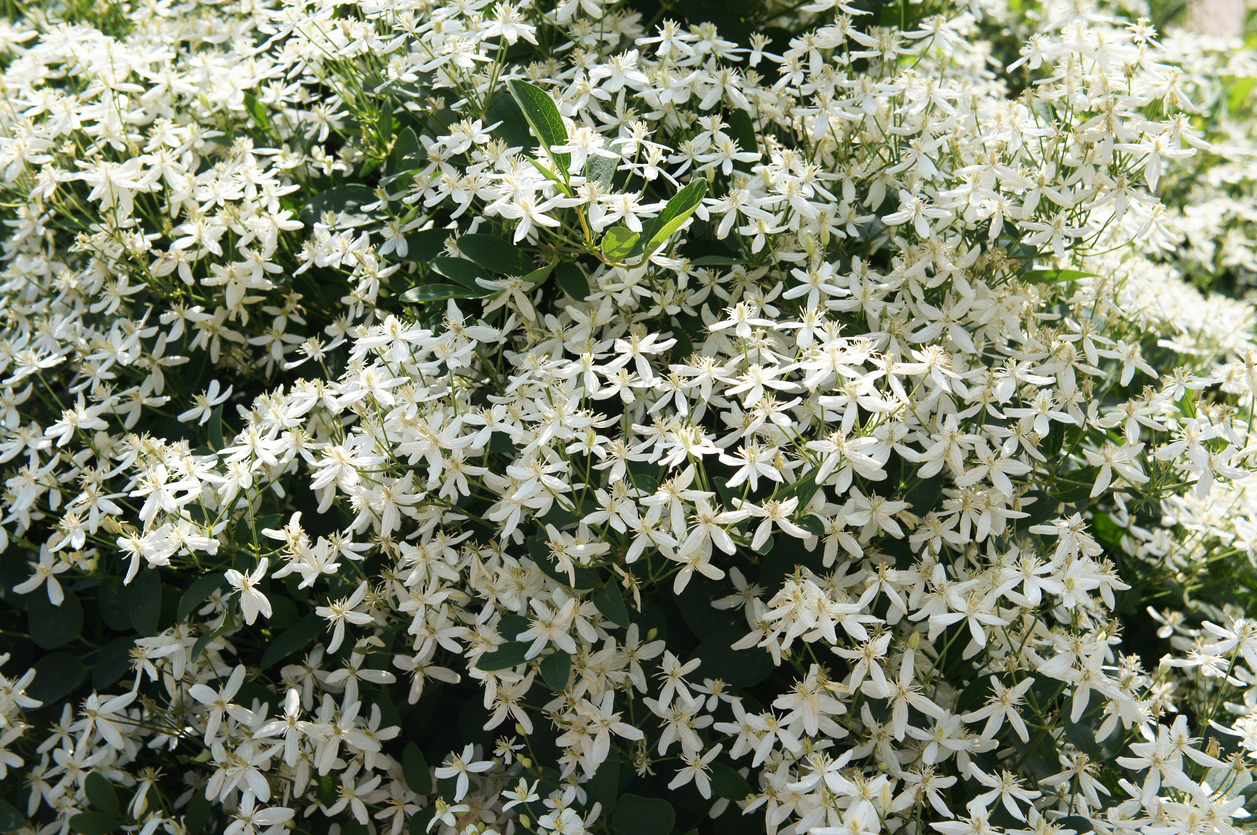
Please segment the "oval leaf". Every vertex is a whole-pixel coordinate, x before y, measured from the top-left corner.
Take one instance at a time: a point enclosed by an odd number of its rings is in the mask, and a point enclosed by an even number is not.
[[[623,226],[615,226],[607,230],[600,245],[601,253],[610,261],[621,263],[627,258],[639,241],[640,235]]]
[[[140,571],[131,589],[130,598],[130,609],[133,628],[142,636],[149,637],[156,635],[161,607],[162,586],[158,572],[155,568]]]
[[[54,649],[64,646],[79,636],[83,621],[83,609],[75,594],[68,590],[64,590],[64,598],[60,606],[54,606],[48,598],[46,589],[42,586],[27,596],[28,633],[37,646],[43,649]]]
[[[558,651],[542,660],[540,664],[540,669],[543,679],[547,685],[557,692],[566,690],[570,677],[572,662],[571,656],[564,652]]]
[[[524,276],[536,270],[534,262],[519,248],[505,239],[490,235],[478,234],[466,234],[458,239],[458,249],[477,265],[498,274],[510,276]]]
[[[317,615],[311,614],[292,627],[286,630],[268,646],[262,658],[260,668],[264,670],[313,642],[323,631],[327,621]]]
[[[427,762],[420,748],[412,742],[407,744],[404,750],[402,763],[404,779],[410,790],[420,795],[430,795],[433,791],[432,775]]]
[[[560,173],[565,175],[569,168],[571,161],[570,153],[553,151],[551,147],[567,145],[568,137],[559,110],[548,94],[537,86],[522,80],[512,80],[507,82],[508,89],[518,104],[534,135],[539,141],[544,151],[554,162]]]
[[[495,650],[482,654],[475,664],[476,668],[486,672],[491,672],[511,668],[525,663],[525,656],[530,644],[511,640]]]
[[[668,835],[674,826],[675,814],[671,804],[660,798],[647,798],[632,794],[624,794],[619,799],[615,807],[613,818],[616,832],[626,835]]]

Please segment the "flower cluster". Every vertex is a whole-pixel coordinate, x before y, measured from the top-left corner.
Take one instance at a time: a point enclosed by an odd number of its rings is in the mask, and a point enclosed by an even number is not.
[[[385,0],[142,3],[26,10],[1,26],[3,214],[0,579],[0,830],[29,833],[196,832],[669,833],[710,825],[774,833],[1234,833],[1245,821],[1257,750],[1257,462],[1257,351],[1252,307],[1198,286],[1223,266],[1240,287],[1256,269],[1246,234],[1257,213],[1225,195],[1253,182],[1251,139],[1208,114],[1245,104],[1215,78],[1252,76],[1253,54],[1182,32],[1161,37],[1138,7],[1008,4],[733,3],[731,11],[603,0]]]

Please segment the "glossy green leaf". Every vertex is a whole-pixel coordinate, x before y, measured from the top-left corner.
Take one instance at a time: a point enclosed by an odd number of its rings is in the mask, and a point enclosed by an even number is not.
[[[824,536],[825,530],[823,521],[818,517],[812,514],[808,514],[798,520],[798,525],[805,530],[812,536],[819,537]]]
[[[561,262],[556,266],[555,271],[558,282],[563,291],[577,301],[583,301],[588,297],[590,290],[588,282],[582,269],[574,263],[568,262]]]
[[[539,284],[545,280],[553,271],[556,263],[552,262],[521,277],[521,281],[531,284]]]
[[[46,587],[42,585],[26,597],[27,605],[28,633],[37,646],[46,650],[59,648],[73,641],[79,636],[83,623],[83,609],[76,595],[63,585],[64,598],[60,606],[54,606],[49,599]]]
[[[214,572],[203,576],[194,581],[181,596],[176,609],[176,619],[181,622],[186,618],[217,590],[225,582],[223,574]]]
[[[162,586],[158,570],[151,568],[145,568],[140,571],[132,585],[130,596],[130,608],[133,628],[142,636],[149,637],[157,634],[161,607]]]
[[[227,622],[225,621],[217,627],[200,635],[194,644],[190,658],[189,663],[196,661],[207,646],[215,640],[225,629]]]
[[[362,206],[379,201],[374,189],[360,184],[347,184],[323,190],[313,197],[301,211],[301,220],[308,226],[323,219],[324,212],[355,214],[360,211]]]
[[[458,239],[458,249],[473,262],[486,270],[502,275],[513,276],[523,276],[536,269],[535,263],[518,247],[508,240],[491,235],[479,234],[465,234]]]
[[[75,690],[86,678],[88,670],[78,657],[67,652],[54,652],[40,657],[34,664],[35,677],[27,692],[32,698],[37,699],[47,706],[52,706],[63,700]]]
[[[522,80],[512,80],[507,82],[508,89],[518,104],[534,135],[540,142],[545,152],[555,163],[559,170],[558,174],[563,175],[568,171],[571,161],[570,153],[553,151],[551,147],[566,145],[568,136],[557,106],[548,94],[537,86]]]
[[[488,278],[483,268],[468,260],[457,258],[443,256],[432,259],[431,267],[434,271],[470,289],[484,291],[477,282],[477,278]]]
[[[272,129],[266,107],[258,100],[252,92],[246,91],[244,94],[244,104],[246,110],[260,130],[265,133],[271,133]]]
[[[732,645],[746,636],[748,629],[743,626],[718,630],[705,638],[693,652],[692,657],[702,659],[696,674],[703,679],[709,678],[722,680],[736,690],[757,685],[771,674],[773,667],[772,659],[766,651],[758,647],[742,650],[732,650]]]
[[[212,806],[205,794],[205,790],[196,790],[187,805],[184,817],[185,828],[188,835],[200,835],[208,821]]]
[[[111,781],[99,772],[91,772],[84,781],[84,790],[89,801],[96,810],[116,816],[120,814],[120,807],[116,791]]]
[[[265,650],[259,667],[264,670],[313,643],[326,629],[328,622],[317,615],[311,614],[280,634]]]
[[[103,691],[120,680],[130,668],[130,651],[135,645],[133,637],[124,636],[113,639],[104,645],[96,655],[92,668],[92,686],[99,691]]]
[[[223,422],[222,418],[223,412],[223,404],[219,403],[213,410],[207,426],[208,439],[210,444],[211,449],[217,452],[221,450],[226,446],[224,438]]]
[[[629,257],[643,256],[648,257],[660,248],[692,216],[699,206],[708,189],[708,181],[704,179],[697,179],[690,182],[670,199],[659,215],[643,223],[643,230],[640,241]]]
[[[594,597],[594,603],[601,614],[613,623],[622,628],[628,628],[630,624],[629,614],[620,589],[617,583],[611,582]]]
[[[639,234],[623,226],[615,226],[610,228],[605,232],[599,248],[607,260],[618,263],[623,262],[633,250],[640,238]]]
[[[409,289],[401,294],[400,299],[403,303],[418,304],[453,299],[461,299],[477,297],[472,291],[460,285],[437,283],[416,286]]]
[[[754,792],[748,780],[730,766],[717,762],[711,764],[711,787],[714,795],[734,801],[744,801],[748,795]]]
[[[530,644],[516,641],[508,641],[497,649],[480,656],[475,665],[477,669],[487,672],[491,672],[511,668],[525,663],[525,656]]]
[[[1090,277],[1101,277],[1093,273],[1069,269],[1051,270],[1041,269],[1028,271],[1022,275],[1022,280],[1034,284],[1051,284],[1068,282]]]
[[[672,831],[675,820],[675,813],[670,803],[660,798],[647,798],[632,794],[623,794],[617,801],[613,815],[614,830],[620,835],[667,835]]]
[[[21,811],[6,801],[0,799],[0,832],[11,832],[21,829],[27,825],[27,821]]]
[[[452,234],[450,230],[442,229],[429,229],[409,233],[405,237],[407,252],[403,260],[416,263],[430,263],[444,252],[444,243]]]
[[[407,126],[398,133],[388,158],[388,169],[392,175],[412,170],[418,166],[424,154],[424,150],[413,128]]]
[[[103,812],[92,811],[78,814],[71,817],[69,821],[70,828],[80,835],[112,835],[120,829],[122,822],[120,818],[114,815]]]
[[[570,677],[572,664],[571,656],[560,650],[544,658],[540,663],[540,671],[543,679],[549,687],[557,692],[566,690]]]
[[[409,789],[419,795],[430,795],[433,791],[432,775],[428,764],[420,748],[412,742],[407,744],[403,752],[402,766],[404,779]]]

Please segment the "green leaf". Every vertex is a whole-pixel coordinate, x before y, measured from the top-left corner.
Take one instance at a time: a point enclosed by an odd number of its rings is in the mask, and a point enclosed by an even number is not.
[[[729,266],[746,264],[747,260],[743,258],[731,256],[714,256],[708,255],[695,258],[689,261],[690,265],[699,267],[712,266]]]
[[[556,263],[552,262],[542,267],[537,269],[521,277],[522,282],[535,285],[544,281],[553,271]]]
[[[43,702],[45,706],[55,706],[73,692],[86,678],[88,670],[78,657],[67,652],[55,652],[41,656],[34,664],[35,677],[28,691],[30,696]]]
[[[773,665],[770,655],[758,647],[742,650],[732,650],[732,645],[746,636],[748,629],[744,626],[721,629],[707,636],[693,651],[692,657],[702,659],[697,673],[701,678],[720,679],[735,689],[750,687],[761,682],[771,674]]]
[[[758,152],[758,140],[754,124],[750,116],[746,111],[739,109],[734,109],[729,115],[727,120],[730,128],[728,133],[738,144],[740,150],[744,152]],[[751,171],[755,162],[735,161],[734,167],[746,171]]]
[[[354,214],[360,212],[361,206],[375,203],[378,199],[374,189],[361,184],[346,184],[333,187],[320,192],[311,199],[301,211],[301,220],[308,226],[321,219],[325,212]]]
[[[569,262],[561,262],[556,266],[555,271],[558,282],[563,291],[577,301],[583,301],[588,297],[590,290],[588,282],[583,271],[577,264]]]
[[[405,239],[408,250],[403,260],[418,263],[430,263],[443,253],[445,241],[452,235],[451,230],[441,229],[429,229],[406,234]]]
[[[416,168],[424,150],[415,132],[412,127],[407,126],[398,133],[388,158],[388,169],[391,174],[399,174]]]
[[[483,292],[483,288],[476,282],[476,278],[487,277],[483,268],[468,260],[464,259],[441,256],[432,259],[431,266],[434,271],[468,288]]]
[[[408,826],[408,830],[409,835],[428,835],[429,831],[428,825],[435,816],[437,810],[435,806],[429,806],[418,811],[410,820]]]
[[[1067,269],[1053,270],[1040,269],[1026,272],[1022,276],[1023,281],[1034,284],[1051,284],[1069,282],[1089,277],[1101,277],[1093,273]]]
[[[244,96],[244,101],[245,109],[252,118],[259,129],[265,133],[273,132],[266,108],[262,103],[260,103],[251,91],[245,91]]]
[[[938,474],[922,481],[909,492],[907,500],[913,513],[923,517],[936,507],[942,496],[942,491],[946,480],[944,475]]]
[[[614,178],[618,164],[618,160],[594,154],[588,157],[585,166],[585,176],[587,181],[597,183],[601,192],[605,193],[614,190]]]
[[[1054,500],[1067,504],[1074,504],[1080,502],[1087,502],[1090,498],[1090,494],[1099,475],[1100,467],[1091,465],[1062,474],[1061,479],[1049,489],[1049,494]]]
[[[825,532],[824,523],[820,518],[812,514],[808,514],[798,521],[799,526],[813,536],[818,537],[824,536]]]
[[[415,286],[407,290],[400,295],[400,300],[405,303],[414,304],[419,304],[450,299],[461,299],[479,297],[463,286],[451,284],[438,283]]]
[[[190,658],[189,663],[195,662],[206,647],[216,639],[225,629],[228,621],[224,620],[219,626],[201,635],[194,644]]]
[[[135,644],[133,638],[124,636],[113,639],[104,645],[97,655],[92,670],[92,686],[99,691],[103,691],[121,679],[130,667],[130,652]]]
[[[317,615],[313,614],[304,618],[278,636],[267,648],[263,655],[259,668],[266,670],[277,662],[302,649],[322,634],[327,624],[325,620]]]
[[[484,234],[466,234],[458,239],[458,249],[477,265],[498,274],[510,276],[522,276],[533,272],[536,268],[534,262],[519,248],[506,239]]]
[[[518,104],[534,135],[540,142],[545,152],[555,163],[560,170],[556,172],[566,177],[571,161],[570,153],[552,151],[552,146],[567,144],[568,138],[559,110],[549,95],[537,86],[523,80],[509,80],[507,84],[509,91]]]
[[[181,622],[186,618],[217,590],[223,584],[224,576],[214,571],[195,580],[181,596],[177,606],[176,619]]]
[[[407,744],[403,752],[402,768],[405,781],[410,790],[420,795],[430,795],[433,791],[432,775],[427,762],[420,748],[412,742]]]
[[[195,790],[192,798],[187,805],[184,819],[187,835],[199,835],[208,821],[212,806],[205,794],[204,790]]]
[[[130,601],[131,618],[133,627],[141,636],[150,637],[156,634],[161,607],[162,586],[158,570],[151,568],[141,569],[131,588]]]
[[[509,147],[520,149],[527,148],[532,140],[529,125],[518,103],[513,96],[505,92],[499,92],[492,100],[486,113],[486,121],[498,124],[489,132],[506,143]]]
[[[28,633],[37,646],[46,650],[59,648],[71,642],[79,636],[83,622],[83,612],[82,607],[76,595],[63,586],[64,598],[60,606],[54,606],[49,600],[46,587],[41,586],[27,596]]]
[[[89,801],[95,809],[116,816],[120,814],[120,807],[117,795],[112,782],[102,774],[94,771],[87,776],[84,783],[84,790]]]
[[[619,586],[614,581],[605,587],[595,596],[593,601],[596,607],[601,614],[619,627],[628,628],[630,624],[629,614]]]
[[[476,668],[486,672],[491,672],[511,668],[525,663],[525,656],[530,644],[516,641],[508,641],[497,649],[480,656],[475,665]]]
[[[543,659],[540,664],[540,669],[543,679],[547,685],[557,692],[563,692],[567,687],[570,677],[572,662],[571,656],[562,651],[558,651]]]
[[[669,835],[673,828],[675,820],[675,813],[670,803],[660,798],[647,798],[632,794],[622,794],[617,802],[613,815],[614,830],[621,835]]]
[[[616,226],[606,230],[600,245],[600,249],[604,257],[613,262],[622,263],[630,254],[638,242],[640,237],[639,233],[634,232],[623,226]]]
[[[221,450],[226,446],[225,442],[222,417],[223,413],[223,404],[219,403],[213,410],[207,427],[208,437],[211,449],[217,452]]]
[[[132,628],[130,617],[129,598],[130,588],[123,584],[121,577],[111,576],[102,581],[97,594],[97,608],[106,626],[111,630],[119,632],[131,632]]]
[[[26,826],[27,822],[24,815],[15,807],[6,801],[0,799],[0,832],[11,832],[22,828]]]
[[[734,801],[744,801],[748,795],[754,792],[748,780],[730,766],[718,762],[711,764],[711,787],[714,795]]]
[[[590,807],[596,802],[600,802],[604,811],[614,807],[620,788],[620,753],[618,747],[612,744],[608,757],[599,766],[593,777],[584,784],[588,798],[588,803]]]
[[[640,240],[629,257],[648,257],[661,247],[696,211],[708,189],[708,181],[704,179],[697,179],[690,182],[670,199],[659,215],[643,223],[643,230]]]
[[[69,823],[72,830],[81,835],[111,835],[121,827],[122,823],[120,817],[103,812],[85,812],[71,816]]]
[[[538,537],[532,537],[527,540],[527,546],[531,557],[540,570],[552,579],[563,586],[575,589],[590,589],[601,585],[601,579],[596,571],[585,566],[575,565],[574,579],[568,576],[567,572],[557,567],[550,555],[548,546],[545,541]]]

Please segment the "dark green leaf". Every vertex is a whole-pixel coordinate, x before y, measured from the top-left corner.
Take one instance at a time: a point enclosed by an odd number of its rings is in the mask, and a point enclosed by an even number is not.
[[[38,699],[46,706],[55,706],[73,692],[86,678],[88,670],[78,657],[66,652],[55,652],[41,657],[34,663],[35,677],[28,691],[31,698]]]
[[[130,632],[132,628],[129,601],[130,588],[122,583],[122,578],[114,576],[105,578],[100,584],[97,595],[97,607],[106,626],[113,631],[122,632]]]
[[[113,835],[123,824],[119,817],[103,812],[86,812],[72,816],[69,822],[71,829],[81,835]]]
[[[225,442],[222,418],[223,412],[223,404],[219,403],[213,410],[207,426],[208,439],[210,444],[211,449],[217,452],[221,450],[226,446]]]
[[[731,627],[714,632],[705,638],[693,652],[692,657],[702,659],[696,675],[702,678],[720,679],[735,689],[754,686],[769,676],[773,668],[771,656],[761,648],[755,647],[743,650],[732,650],[732,645],[746,636],[748,629],[744,627]]]
[[[132,586],[130,597],[130,605],[132,624],[135,630],[142,636],[148,637],[156,635],[161,607],[162,586],[158,570],[151,568],[141,569]]]
[[[511,668],[525,663],[525,656],[530,644],[516,641],[509,641],[497,649],[483,654],[475,664],[476,668],[486,672],[491,672]]]
[[[430,795],[433,791],[432,775],[427,762],[420,748],[412,742],[407,744],[404,750],[402,764],[404,778],[409,789],[419,795]]]
[[[548,94],[537,86],[523,80],[512,80],[507,82],[508,89],[518,104],[534,135],[540,142],[546,154],[552,159],[559,170],[554,173],[565,177],[571,161],[570,153],[553,151],[551,146],[566,145],[568,138],[559,110]]]
[[[395,174],[414,169],[422,156],[424,150],[413,128],[407,126],[398,133],[388,160],[388,169],[390,173]]]
[[[689,263],[693,266],[701,267],[710,266],[728,266],[746,264],[746,259],[732,256],[702,256],[690,260]]]
[[[464,259],[441,256],[433,259],[431,265],[434,271],[466,287],[481,292],[485,291],[477,282],[476,278],[487,278],[484,269],[470,261]]]
[[[618,164],[618,160],[597,155],[590,155],[587,159],[585,169],[585,176],[588,181],[597,183],[602,193],[613,191],[614,187],[614,178]]]
[[[301,211],[301,220],[308,226],[322,219],[325,212],[354,214],[359,212],[362,206],[379,201],[374,189],[360,184],[347,184],[326,189],[314,196]]]
[[[227,622],[225,621],[217,627],[201,635],[194,644],[190,658],[189,663],[196,661],[207,646],[215,640],[225,629]]]
[[[130,667],[130,651],[134,646],[134,639],[130,637],[119,637],[110,641],[103,646],[97,655],[92,670],[92,685],[97,691],[102,691],[111,686],[122,678]]]
[[[400,299],[403,303],[417,304],[454,299],[462,299],[480,297],[461,285],[437,283],[416,286],[409,289],[401,294]]]
[[[922,481],[913,488],[907,496],[907,500],[913,513],[919,516],[924,516],[936,507],[941,496],[945,481],[945,475],[939,474]]]
[[[620,791],[620,756],[619,749],[613,744],[606,760],[601,763],[593,777],[584,786],[587,792],[589,808],[596,802],[602,804],[604,812],[613,808]]]
[[[613,815],[614,828],[618,835],[668,835],[672,831],[675,819],[675,813],[670,803],[660,798],[647,798],[632,794],[622,794],[617,802]]]
[[[541,661],[539,666],[543,679],[549,687],[557,692],[566,690],[570,677],[572,662],[571,656],[560,650],[548,656]]]
[[[494,96],[486,114],[488,123],[497,123],[496,127],[491,130],[491,134],[507,143],[510,148],[524,149],[530,147],[532,140],[529,126],[519,105],[511,94],[504,91]]]
[[[640,237],[639,233],[634,232],[623,226],[614,226],[606,231],[600,245],[600,249],[603,255],[607,260],[618,263],[624,261],[636,245]]]
[[[1067,504],[1072,504],[1089,500],[1091,491],[1099,475],[1099,466],[1091,465],[1063,474],[1060,479],[1050,490],[1050,496],[1057,501]]]
[[[758,152],[758,140],[754,124],[749,114],[741,109],[735,109],[728,115],[729,134],[738,144],[740,150],[744,152]],[[740,170],[748,171],[752,170],[754,163],[750,162],[735,161],[734,166]]]
[[[484,234],[466,234],[458,239],[458,249],[473,262],[483,268],[498,274],[510,276],[521,276],[529,274],[537,268],[534,262],[519,248],[506,239]]]
[[[1022,275],[1022,280],[1028,283],[1037,284],[1051,284],[1069,282],[1090,277],[1101,277],[1093,273],[1067,269],[1055,270],[1040,269],[1028,271]]]
[[[222,584],[224,580],[223,575],[215,572],[203,576],[194,581],[180,598],[176,612],[176,619],[181,622],[186,618],[217,590]]]
[[[713,793],[717,796],[734,801],[744,801],[748,795],[754,792],[748,780],[730,766],[718,762],[711,765],[711,785]]]
[[[521,277],[521,281],[528,284],[539,284],[545,280],[554,269],[556,263],[552,262],[542,267],[537,269]]]
[[[204,790],[195,790],[192,798],[187,805],[184,819],[187,835],[198,835],[204,828],[208,820],[211,809],[211,803],[206,796]]]
[[[258,101],[252,92],[246,91],[244,94],[244,101],[245,109],[252,118],[257,126],[262,132],[270,133],[272,129],[266,108],[262,103]]]
[[[590,290],[588,282],[583,271],[577,264],[569,262],[561,262],[556,267],[555,271],[558,282],[563,291],[577,301],[583,301],[588,297]]]
[[[629,614],[619,586],[614,581],[602,589],[594,598],[595,605],[601,614],[613,623],[622,628],[628,628],[630,624]]]
[[[408,831],[409,835],[428,835],[430,829],[428,825],[435,816],[437,810],[435,806],[430,806],[420,810],[412,817],[408,825]]]
[[[643,230],[640,240],[629,257],[643,256],[648,257],[661,247],[696,211],[708,189],[708,181],[704,179],[696,179],[689,183],[672,197],[658,216],[643,223]]]
[[[565,571],[556,566],[549,552],[549,548],[545,541],[537,537],[532,537],[526,542],[530,555],[540,570],[552,579],[564,586],[576,589],[588,589],[601,585],[601,581],[597,572],[592,569],[578,565],[574,566],[574,581]]]
[[[83,612],[82,607],[76,595],[63,586],[64,598],[60,606],[54,606],[48,598],[46,586],[41,586],[27,596],[28,634],[40,649],[56,649],[69,643],[79,636],[83,622]]]
[[[120,813],[119,801],[114,787],[111,781],[99,772],[92,772],[86,778],[84,784],[84,790],[89,801],[96,810],[116,816]]]
[[[445,241],[452,235],[451,230],[441,229],[430,229],[410,233],[405,236],[405,241],[407,245],[407,252],[403,260],[419,263],[430,263],[443,253]]]
[[[18,809],[6,801],[0,799],[0,832],[11,832],[25,827],[27,824],[25,817]]]
[[[811,535],[817,537],[824,536],[825,530],[823,521],[818,517],[812,514],[808,514],[799,520],[798,525]]]
[[[311,614],[279,635],[267,648],[263,655],[260,668],[264,670],[313,642],[326,628],[327,622],[317,615]]]

